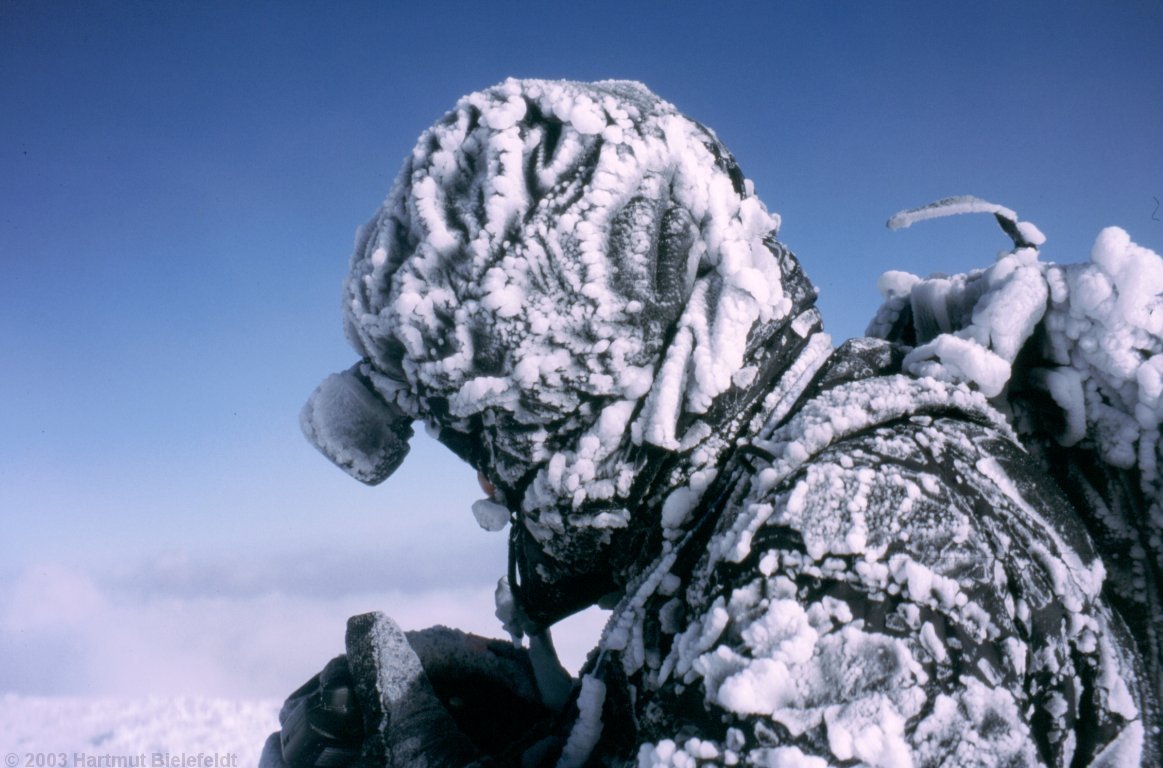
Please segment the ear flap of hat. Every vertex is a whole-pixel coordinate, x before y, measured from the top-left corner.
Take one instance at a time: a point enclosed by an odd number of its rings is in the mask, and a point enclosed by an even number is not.
[[[412,419],[394,404],[387,402],[375,392],[356,365],[341,373],[331,375],[315,389],[300,413],[300,424],[307,439],[330,460],[357,480],[369,485],[376,485],[392,474],[403,461],[409,450],[408,440],[413,436]]]

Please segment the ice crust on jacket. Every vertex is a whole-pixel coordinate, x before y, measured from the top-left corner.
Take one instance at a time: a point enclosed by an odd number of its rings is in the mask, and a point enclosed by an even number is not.
[[[956,275],[921,278],[903,273],[886,273],[880,286],[886,300],[869,329],[870,335],[899,340],[907,336],[914,347],[905,357],[904,367],[915,375],[968,383],[992,398],[1007,413],[1025,443],[1053,477],[1083,500],[1084,519],[1107,565],[1109,590],[1121,601],[1142,648],[1158,699],[1163,700],[1163,482],[1160,472],[1160,431],[1163,413],[1163,257],[1133,242],[1125,230],[1110,226],[1099,233],[1086,262],[1063,264],[1042,260],[1035,246],[1016,243],[1012,251],[1003,251],[989,268]],[[981,200],[973,207],[954,197],[949,214],[972,210],[998,212]],[[940,216],[947,200],[919,210]],[[890,219],[890,226],[909,213]]]
[[[884,376],[848,382],[823,393],[772,434],[751,474],[742,477],[704,556],[672,597],[650,587],[619,606],[601,648],[616,652],[640,699],[655,700],[656,722],[643,705],[639,728],[655,735],[639,749],[639,765],[830,765],[846,759],[870,765],[1070,764],[1079,749],[1094,757],[1094,744],[1077,746],[1075,730],[1101,732],[1100,746],[1118,754],[1118,764],[1136,765],[1145,754],[1139,680],[1129,639],[1101,601],[1103,569],[1082,531],[1028,484],[1033,469],[1002,416],[966,385]],[[723,726],[702,729],[697,739],[675,738],[685,722],[672,707],[687,689],[700,692],[708,710],[724,712]],[[648,639],[675,627],[669,651]],[[1044,722],[1032,723],[1031,711],[1047,712]],[[673,573],[673,560],[657,567]]]
[[[382,209],[359,236],[343,300],[348,335],[364,362],[357,369],[383,401],[421,420],[508,490],[523,488],[514,517],[548,552],[569,550],[574,530],[618,530],[636,523],[630,510],[655,516],[654,560],[630,581],[583,680],[561,766],[600,761],[646,765],[720,764],[817,766],[850,760],[870,765],[1069,764],[1075,759],[1131,764],[1156,757],[1143,724],[1156,727],[1132,638],[1103,598],[1104,569],[1084,531],[1023,448],[997,400],[1024,338],[1040,327],[1039,296],[1053,296],[1034,255],[1018,251],[985,282],[954,281],[930,303],[933,326],[953,339],[911,355],[901,376],[890,345],[866,338],[833,352],[789,251],[773,239],[779,218],[765,210],[717,138],[636,83],[508,82],[468,97],[421,138]],[[643,446],[682,459],[654,496],[632,498]],[[989,290],[1000,298],[973,329],[972,306]],[[898,274],[883,284],[903,294],[924,282]],[[1038,238],[1031,227],[1017,227],[1024,243]],[[776,355],[756,339],[788,344]],[[747,410],[719,410],[737,399]]]

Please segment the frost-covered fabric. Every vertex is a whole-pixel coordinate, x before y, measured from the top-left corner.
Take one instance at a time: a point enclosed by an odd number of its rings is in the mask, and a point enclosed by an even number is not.
[[[377,482],[402,458],[408,419],[418,419],[498,489],[474,514],[487,529],[512,521],[509,583],[498,589],[498,614],[516,637],[602,598],[616,607],[602,639],[568,701],[552,693],[554,719],[530,725],[530,740],[505,751],[534,766],[726,764],[764,766],[1152,765],[1161,757],[1151,664],[1131,634],[1080,516],[997,406],[1028,339],[1045,325],[1046,303],[1057,295],[1036,258],[1042,235],[1007,209],[965,197],[944,202],[946,208],[995,214],[1020,246],[986,275],[948,279],[906,317],[909,296],[924,296],[924,281],[898,274],[885,280],[890,303],[875,330],[896,341],[856,340],[835,351],[812,304],[816,293],[776,234],[777,226],[716,136],[634,82],[573,83],[511,80],[466,98],[421,137],[380,211],[359,236],[343,298],[347,332],[362,361],[343,378],[326,381],[303,412],[309,437],[332,459],[364,481]],[[938,213],[927,209],[896,219],[901,227]]]
[[[1130,626],[1142,652],[1159,701],[1163,699],[1163,478],[1160,474],[1160,431],[1163,415],[1163,257],[1134,243],[1123,229],[1112,227],[1100,232],[1087,262],[1063,265],[1041,260],[1036,248],[1045,238],[1015,238],[1018,227],[1038,231],[1011,211],[979,201],[971,208],[961,198],[920,209],[926,217],[968,209],[994,212],[1015,241],[1015,249],[1001,253],[990,268],[958,275],[920,278],[902,273],[887,273],[880,282],[886,299],[868,333],[912,345],[903,367],[915,375],[969,383],[1005,409],[1026,445],[1064,489],[1095,540],[1107,570],[1106,595]],[[890,225],[911,219],[913,211],[890,219]]]
[[[666,519],[676,524],[705,487],[751,393],[819,323],[810,303],[814,294],[789,253],[772,239],[778,227],[717,137],[635,82],[583,83],[511,80],[469,97],[422,135],[379,212],[359,235],[343,297],[347,336],[365,361],[356,370],[388,407],[425,421],[440,439],[485,473],[520,517],[518,566],[528,591],[543,588],[542,604],[572,611],[578,591],[615,588],[585,575],[619,570],[603,551],[614,532],[631,528],[632,501],[683,486]],[[364,481],[384,479],[383,445],[402,430],[385,428],[363,439],[347,425],[374,422],[342,406],[329,412],[337,386],[325,385],[311,398],[303,417],[308,436],[325,454]]]
[[[836,354],[811,389],[817,393],[768,435],[749,442],[726,470],[735,478],[717,499],[714,529],[693,531],[670,558],[662,558],[615,612],[592,673],[623,681],[633,695],[608,696],[610,713],[632,710],[633,738],[618,733],[642,766],[715,764],[817,766],[856,763],[878,766],[1153,764],[1152,723],[1141,706],[1149,697],[1127,627],[1102,599],[1103,567],[1061,493],[1023,451],[1002,416],[965,385],[892,375],[892,349],[869,341],[851,343]]]

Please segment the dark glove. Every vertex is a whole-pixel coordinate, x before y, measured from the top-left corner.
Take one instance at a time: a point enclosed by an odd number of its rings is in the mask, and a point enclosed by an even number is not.
[[[339,656],[329,662],[321,672],[290,695],[279,713],[281,730],[266,747],[277,747],[279,762],[268,762],[265,749],[260,766],[288,766],[292,768],[336,768],[353,763],[359,756],[364,737],[363,718],[353,687],[350,670],[345,656]]]
[[[544,705],[526,652],[502,641],[490,640],[439,627],[405,635],[387,615],[372,613],[350,618],[346,637],[347,655],[331,660],[322,672],[293,693],[280,712],[281,732],[270,736],[260,760],[260,768],[386,768],[465,766],[487,762],[489,754],[505,762],[544,735],[554,713]]]

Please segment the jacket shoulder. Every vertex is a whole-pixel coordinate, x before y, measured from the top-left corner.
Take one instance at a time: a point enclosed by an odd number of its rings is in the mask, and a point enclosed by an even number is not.
[[[831,760],[859,760],[873,764],[937,764],[953,755],[960,762],[1065,763],[1119,749],[1126,765],[1138,762],[1144,747],[1138,672],[1129,637],[1101,599],[1102,567],[1067,503],[1006,431],[963,411],[916,408],[914,414],[884,419],[831,440],[775,483],[763,483],[764,466],[731,505],[686,598],[690,618],[661,669],[671,680],[676,701],[700,699],[703,707],[721,713],[743,751],[792,749]]]

